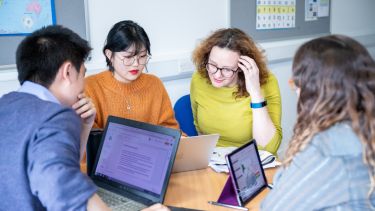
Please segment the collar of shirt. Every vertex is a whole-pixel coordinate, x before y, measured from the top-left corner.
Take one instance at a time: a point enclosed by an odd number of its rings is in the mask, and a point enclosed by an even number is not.
[[[52,102],[59,104],[61,103],[58,100],[48,89],[41,85],[30,81],[25,81],[22,85],[18,91],[19,92],[31,94],[37,97],[42,100]]]

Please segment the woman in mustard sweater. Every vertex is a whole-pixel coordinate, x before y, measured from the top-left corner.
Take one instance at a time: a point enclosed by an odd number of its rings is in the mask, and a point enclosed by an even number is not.
[[[219,133],[221,135],[217,146],[240,146],[253,138],[257,141],[259,148],[270,152],[276,154],[282,138],[281,121],[281,98],[277,80],[273,74],[268,71],[262,55],[251,38],[242,31],[238,29],[221,29],[216,31],[202,42],[193,53],[193,61],[196,66],[197,70],[193,75],[191,83],[191,99],[194,121],[198,133],[203,134]]]
[[[86,82],[85,92],[93,101],[97,110],[97,114],[95,119],[94,128],[101,128],[105,127],[108,115],[111,115],[178,129],[179,127],[175,117],[169,97],[160,79],[152,75],[143,73],[151,56],[149,39],[144,29],[135,22],[126,20],[116,23],[109,32],[103,50],[109,70],[87,77]]]

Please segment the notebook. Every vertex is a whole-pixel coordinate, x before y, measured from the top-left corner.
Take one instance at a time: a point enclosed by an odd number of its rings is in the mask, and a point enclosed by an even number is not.
[[[182,137],[180,141],[177,153],[172,172],[180,172],[189,171],[207,168],[210,158],[217,143],[219,138],[219,134],[213,134],[209,135],[205,135],[186,137]]]
[[[180,131],[178,130],[158,126],[132,120],[109,116],[107,122],[97,154],[91,177],[95,184],[99,187],[98,194],[108,206],[114,210],[139,210],[156,203],[163,203],[180,138]]]
[[[255,140],[252,140],[229,154],[226,157],[227,164],[229,168],[229,172],[230,174],[222,192],[217,202],[237,206],[243,206],[254,197],[264,189],[268,186],[267,181],[262,165],[257,147]]]

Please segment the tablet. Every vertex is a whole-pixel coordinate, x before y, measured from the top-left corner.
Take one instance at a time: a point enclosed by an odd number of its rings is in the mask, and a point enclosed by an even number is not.
[[[229,154],[226,157],[227,164],[229,168],[230,175],[233,185],[236,197],[239,205],[243,206],[260,192],[267,187],[267,182],[260,158],[255,140],[252,140]]]

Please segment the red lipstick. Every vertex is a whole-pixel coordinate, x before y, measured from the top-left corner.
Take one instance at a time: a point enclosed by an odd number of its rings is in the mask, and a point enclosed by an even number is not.
[[[137,69],[134,70],[130,70],[129,73],[133,75],[137,75],[139,71],[140,70],[135,70]]]

